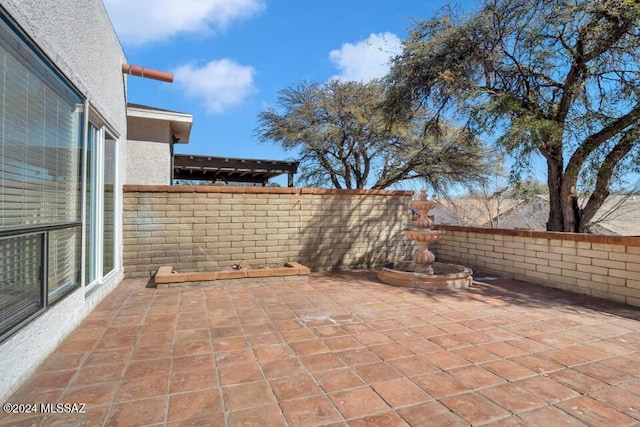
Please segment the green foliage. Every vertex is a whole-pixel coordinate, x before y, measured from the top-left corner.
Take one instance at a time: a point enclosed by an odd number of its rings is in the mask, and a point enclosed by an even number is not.
[[[628,0],[485,0],[476,13],[461,18],[449,9],[431,19],[418,23],[404,44],[404,52],[396,59],[386,82],[389,87],[384,109],[391,118],[406,118],[413,116],[417,104],[430,112],[432,121],[446,119],[463,121],[473,133],[495,133],[499,144],[516,160],[516,167],[526,167],[532,154],[538,154],[547,161],[550,196],[549,229],[560,231],[582,231],[601,205],[615,179],[623,176],[627,168],[639,165],[628,159],[638,159],[638,136],[640,132],[640,67],[637,60],[640,50],[640,7],[637,2]],[[574,199],[577,186],[586,189],[591,196],[587,205],[577,211]]]
[[[517,182],[510,187],[508,191],[508,197],[516,199],[528,199],[536,195],[547,194],[548,192],[548,188],[545,183],[543,183],[534,179],[529,178],[524,180]]]
[[[389,122],[379,107],[385,96],[385,88],[377,81],[366,83],[332,81],[324,85],[303,83],[294,88],[283,88],[278,101],[279,109],[272,108],[260,113],[256,133],[260,140],[274,142],[286,150],[299,154],[301,174],[299,181],[311,186],[330,186],[336,188],[386,188],[409,179],[424,179],[432,188],[440,189],[454,183],[478,179],[484,172],[483,145],[469,133],[440,123],[426,131],[419,115],[409,120]]]

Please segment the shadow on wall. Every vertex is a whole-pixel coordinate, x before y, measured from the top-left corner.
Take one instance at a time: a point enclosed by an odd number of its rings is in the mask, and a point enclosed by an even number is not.
[[[411,242],[404,238],[402,231],[410,221],[410,212],[408,206],[410,197],[405,195],[386,195],[362,194],[366,191],[353,194],[347,191],[335,191],[331,194],[303,196],[302,203],[311,205],[306,209],[310,217],[301,222],[300,237],[301,241],[300,260],[314,270],[331,270],[351,268],[371,268],[388,261],[396,261],[408,259],[413,249]]]
[[[254,267],[282,265],[286,261],[297,261],[315,270],[372,267],[388,261],[400,261],[408,258],[413,250],[413,244],[405,239],[402,231],[410,221],[409,204],[411,193],[404,191],[347,190],[234,187],[206,187],[130,186],[125,188],[124,219],[124,261],[126,277],[151,277],[160,266],[171,265],[178,271],[210,271],[229,266],[244,260]]]

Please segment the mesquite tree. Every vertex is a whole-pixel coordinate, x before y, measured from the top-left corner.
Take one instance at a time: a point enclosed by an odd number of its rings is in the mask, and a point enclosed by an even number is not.
[[[380,106],[385,97],[385,88],[377,81],[366,83],[333,81],[323,84],[302,84],[279,91],[278,108],[271,108],[259,114],[259,123],[256,134],[260,140],[277,143],[286,150],[295,152],[303,173],[298,180],[310,186],[330,186],[336,188],[365,188],[384,189],[406,180],[421,179],[437,191],[446,189],[450,184],[473,182],[482,178],[486,169],[484,148],[480,141],[467,131],[443,124],[425,129],[420,115],[390,124]]]
[[[640,169],[640,58],[639,3],[632,0],[486,0],[475,13],[459,18],[449,9],[434,18],[418,23],[404,44],[405,50],[395,61],[387,81],[390,87],[385,111],[393,117],[409,116],[417,101],[430,110],[434,121],[449,116],[462,120],[475,132],[497,132],[497,140],[516,160],[516,167],[526,166],[536,152],[546,161],[550,204],[547,229],[551,231],[586,232],[592,219],[608,195],[613,181]],[[586,203],[578,204],[578,194],[586,194]]]

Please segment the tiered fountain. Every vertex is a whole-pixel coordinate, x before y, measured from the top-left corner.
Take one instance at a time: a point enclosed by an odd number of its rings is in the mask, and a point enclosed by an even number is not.
[[[473,281],[472,270],[464,266],[435,262],[435,255],[429,251],[429,244],[436,242],[444,232],[440,230],[432,230],[433,222],[428,216],[428,212],[436,205],[436,201],[427,199],[426,190],[422,188],[417,199],[410,202],[410,206],[419,213],[415,221],[415,226],[403,231],[407,238],[418,243],[418,248],[414,253],[411,261],[383,264],[377,273],[377,278],[386,283],[398,286],[427,289],[459,289],[469,287]]]

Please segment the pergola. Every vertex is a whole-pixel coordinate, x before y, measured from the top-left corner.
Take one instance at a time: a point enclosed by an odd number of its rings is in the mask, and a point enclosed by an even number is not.
[[[256,183],[266,186],[270,178],[283,174],[288,174],[288,187],[294,187],[293,176],[297,171],[299,163],[295,162],[269,160],[219,157],[202,155],[174,154],[172,167],[173,179],[196,180],[205,180],[215,182],[221,181],[227,183],[231,182]]]

